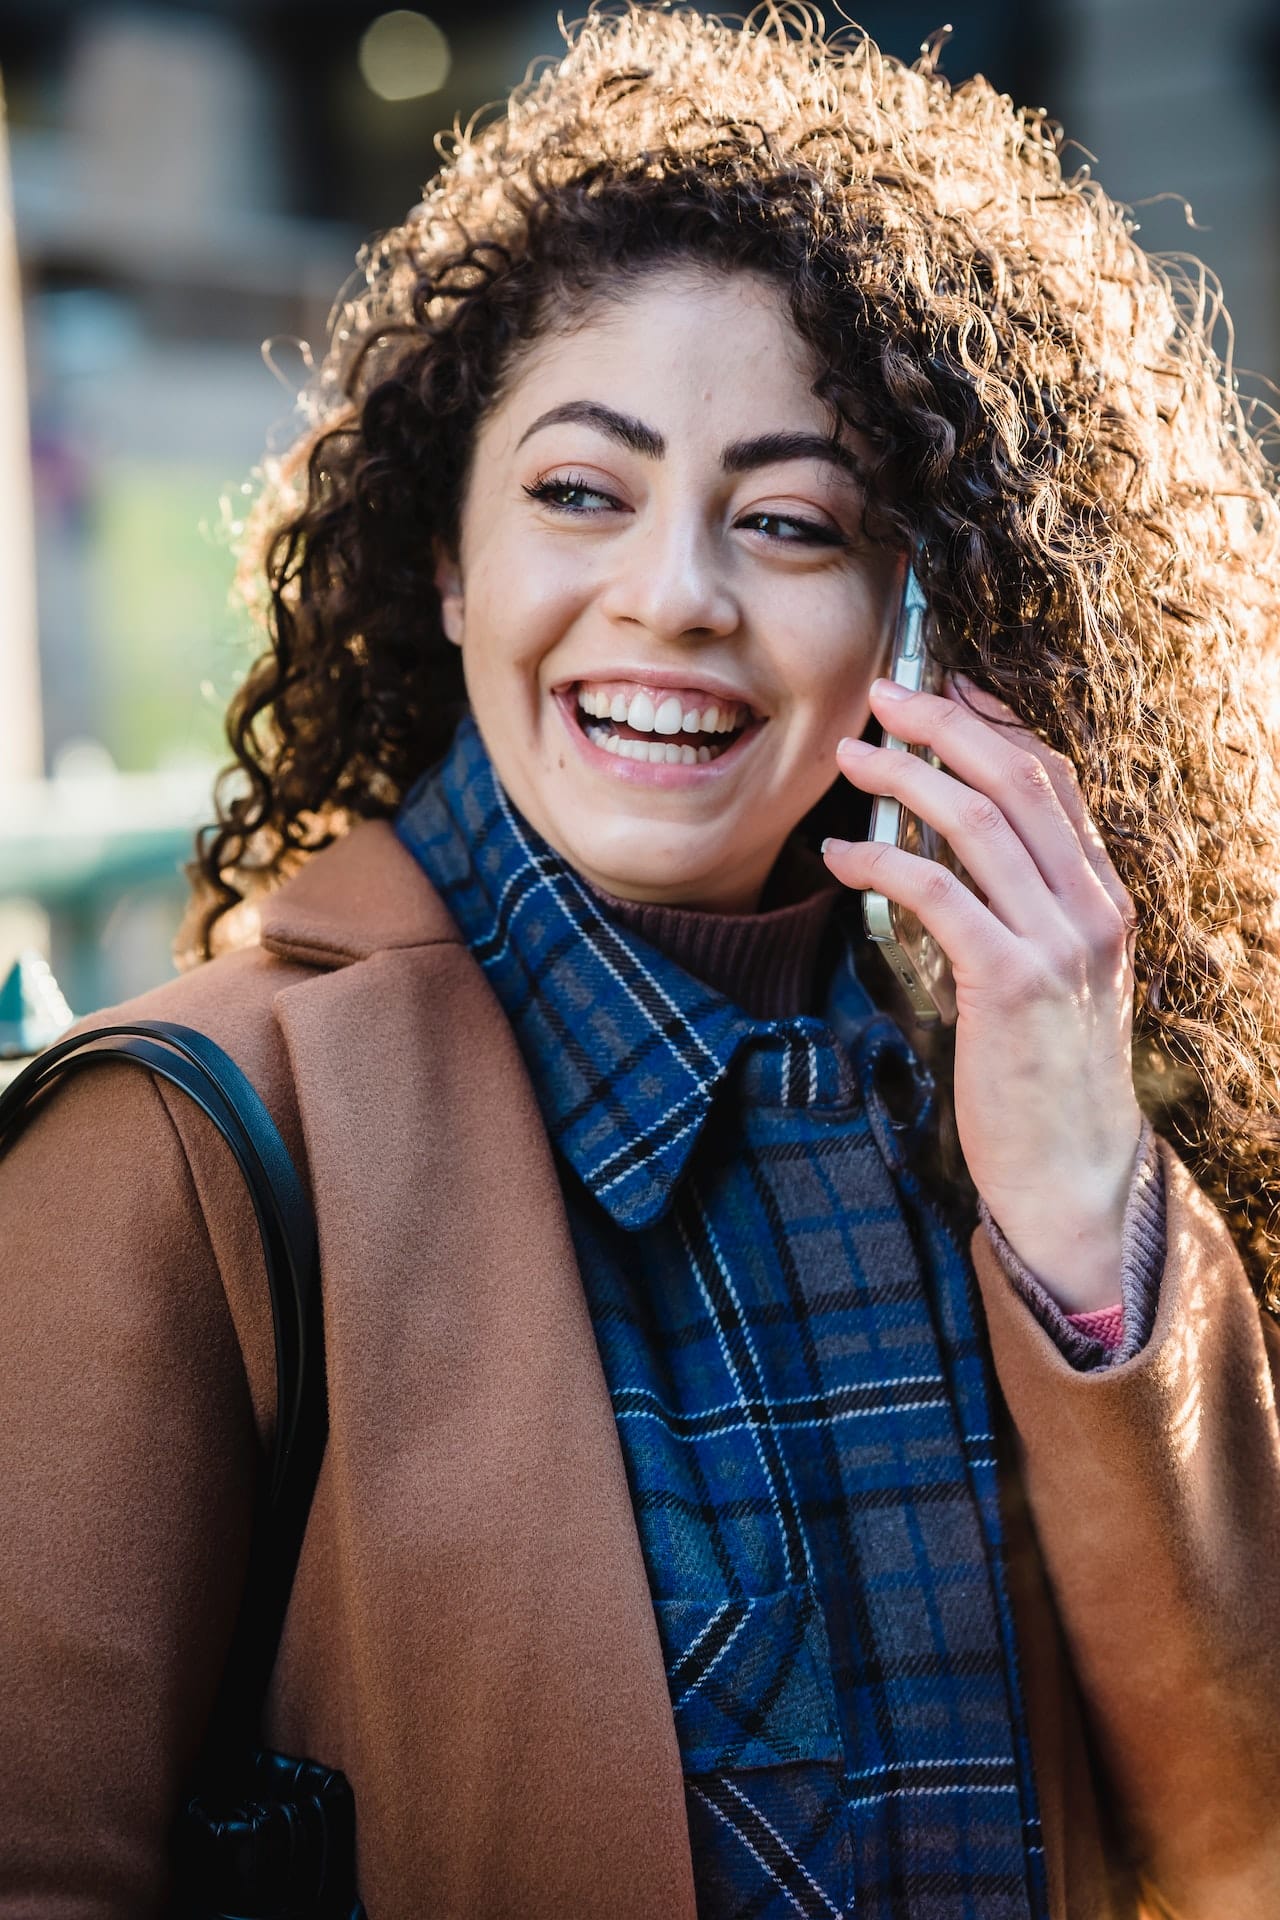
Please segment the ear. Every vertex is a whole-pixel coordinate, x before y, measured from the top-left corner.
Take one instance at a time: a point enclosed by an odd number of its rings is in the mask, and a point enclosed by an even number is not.
[[[434,579],[441,600],[441,622],[446,638],[456,645],[461,645],[463,636],[464,610],[461,570],[457,559],[437,540],[434,550],[436,559]]]

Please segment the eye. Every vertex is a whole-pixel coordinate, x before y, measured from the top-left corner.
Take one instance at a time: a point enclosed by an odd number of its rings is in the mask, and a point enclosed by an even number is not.
[[[611,496],[591,486],[579,476],[571,475],[564,479],[546,478],[522,488],[527,496],[548,506],[554,511],[576,514],[593,513],[600,510],[572,506],[556,496],[584,494],[616,505]]]
[[[793,516],[786,516],[766,511],[747,516],[739,525],[754,521],[772,522],[776,526],[784,526],[799,530],[799,538],[772,539],[772,544],[816,544],[830,546],[841,546],[846,544],[843,535],[828,527]]]

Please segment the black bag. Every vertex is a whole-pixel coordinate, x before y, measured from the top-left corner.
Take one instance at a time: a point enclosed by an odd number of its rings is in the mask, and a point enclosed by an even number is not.
[[[169,1920],[367,1920],[355,1889],[354,1799],[343,1773],[259,1747],[259,1721],[327,1434],[322,1317],[314,1216],[290,1156],[261,1098],[234,1061],[205,1035],[170,1022],[101,1027],[55,1044],[33,1060],[0,1097],[0,1153],[8,1145],[45,1089],[68,1074],[99,1062],[133,1061],[190,1094],[226,1139],[248,1188],[262,1241],[271,1296],[276,1356],[277,1421],[267,1489],[257,1503],[245,1591],[217,1699],[194,1776],[195,1784],[174,1826],[172,1859],[176,1889]]]

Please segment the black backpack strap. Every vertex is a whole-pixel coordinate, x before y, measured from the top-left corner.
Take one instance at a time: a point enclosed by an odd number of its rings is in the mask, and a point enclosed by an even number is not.
[[[322,1317],[314,1214],[288,1151],[257,1090],[225,1051],[196,1030],[166,1021],[101,1026],[57,1043],[35,1058],[0,1095],[0,1149],[2,1153],[49,1089],[69,1075],[101,1062],[134,1062],[186,1092],[222,1133],[246,1183],[260,1233],[270,1291],[275,1342],[277,1414],[266,1500],[258,1504],[244,1598],[206,1748],[216,1752],[251,1735],[274,1661],[297,1559],[327,1436]]]

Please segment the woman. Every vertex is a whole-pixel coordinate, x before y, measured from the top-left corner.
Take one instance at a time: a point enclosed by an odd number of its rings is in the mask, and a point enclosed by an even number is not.
[[[331,1431],[264,1721],[270,1743],[342,1767],[355,1789],[361,1894],[375,1920],[444,1915],[1185,1916],[1258,1920],[1279,1910],[1280,1446],[1274,1403],[1280,953],[1274,724],[1277,496],[1193,304],[1137,250],[1121,212],[1087,180],[1064,181],[1050,132],[994,94],[770,13],[737,30],[688,13],[591,15],[563,58],[458,147],[339,312],[294,455],[267,471],[243,557],[270,635],[229,721],[238,769],[196,865],[190,970],[129,1009],[202,1027],[246,1067],[307,1172],[320,1228]],[[166,1832],[215,1690],[243,1575],[256,1464],[273,1422],[270,1316],[235,1173],[198,1114],[150,1082],[108,1068],[50,1103],[0,1168],[11,1301],[11,1734],[2,1912],[141,1915],[164,1898]],[[931,1058],[858,928],[869,887],[915,910],[953,962],[958,1018]],[[948,683],[899,701],[879,676],[909,554],[917,554]],[[975,883],[863,839],[871,794],[895,795],[939,830]],[[879,752],[880,726],[940,759]]]

